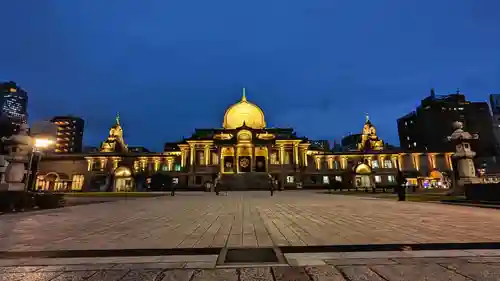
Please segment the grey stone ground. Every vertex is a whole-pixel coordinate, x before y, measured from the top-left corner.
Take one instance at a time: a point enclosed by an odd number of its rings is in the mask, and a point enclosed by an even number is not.
[[[33,265],[0,267],[0,280],[19,281],[61,281],[66,280],[115,281],[133,280],[148,281],[187,280],[197,281],[201,280],[220,281],[224,280],[245,281],[287,281],[291,280],[302,281],[344,281],[367,280],[412,281],[425,280],[429,281],[462,280],[469,280],[485,281],[500,280],[500,252],[496,251],[494,256],[489,255],[457,256],[444,253],[426,253],[417,257],[408,257],[395,253],[349,253],[347,258],[335,258],[335,255],[321,254],[308,257],[311,263],[314,259],[325,258],[321,264],[315,264],[299,266],[286,266],[222,268],[213,268],[215,260],[211,257],[198,261],[192,258],[187,262],[164,262],[154,261],[150,258],[128,258],[128,263],[124,262],[127,258],[121,261],[106,259],[101,261],[97,258],[93,264],[59,264],[51,261],[47,266]],[[37,263],[43,263],[40,259]],[[449,257],[438,257],[441,255]],[[83,260],[72,262],[77,263]]]
[[[226,196],[218,196],[206,193],[183,193],[173,197],[158,197],[69,207],[61,209],[15,214],[0,215],[0,250],[9,251],[38,250],[94,249],[152,248],[220,247],[224,246],[239,247],[305,245],[453,242],[500,242],[500,215],[499,210],[428,203],[408,202],[398,202],[390,200],[361,198],[350,196],[332,195],[309,191],[278,192],[273,198],[266,192],[233,192]]]
[[[203,193],[182,193],[174,197],[158,197],[70,207],[56,210],[0,215],[0,251],[91,249],[218,247],[240,247],[306,245],[457,242],[500,242],[500,215],[499,210],[427,203],[405,202],[326,194],[310,191],[278,192],[273,198],[266,192],[233,192],[225,196]],[[377,256],[372,253],[354,254],[286,254],[290,266],[214,269],[216,256],[210,256],[210,260],[191,260],[187,257],[176,260],[166,256],[146,261],[144,257],[130,258],[86,259],[0,260],[0,280],[237,280],[318,280],[500,280],[500,254],[496,252],[480,252],[462,251],[452,254],[401,251],[392,256],[388,253]],[[76,261],[68,266],[68,260]]]

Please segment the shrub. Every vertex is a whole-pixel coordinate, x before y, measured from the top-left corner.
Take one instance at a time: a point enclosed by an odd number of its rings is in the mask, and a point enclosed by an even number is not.
[[[58,208],[63,207],[65,202],[63,194],[49,193],[37,193],[35,196],[36,207],[37,206],[41,209],[47,209]]]

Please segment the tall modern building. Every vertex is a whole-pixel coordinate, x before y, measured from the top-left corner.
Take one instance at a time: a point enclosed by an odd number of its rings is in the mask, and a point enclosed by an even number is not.
[[[491,94],[490,97],[490,103],[492,114],[493,131],[496,143],[495,142],[495,147],[497,152],[497,156],[500,156],[500,94]]]
[[[456,121],[462,121],[467,131],[479,134],[480,139],[472,144],[479,157],[486,157],[495,155],[495,140],[493,135],[491,114],[487,102],[473,102],[467,101],[465,96],[458,91],[454,94],[444,95],[436,95],[432,88],[430,95],[421,101],[421,104],[413,111],[397,120],[400,143],[401,148],[413,151],[422,152],[431,151],[442,152],[454,150],[453,145],[446,141],[446,137],[452,133],[452,123]]]
[[[83,143],[84,121],[83,119],[78,117],[72,116],[57,116],[53,118],[50,121],[57,125],[57,132],[56,145],[54,149],[54,153],[81,153],[83,149]]]
[[[28,97],[26,92],[22,89],[14,82],[11,81],[9,82],[0,83],[0,135],[4,136],[8,136],[13,134],[18,128],[21,123],[26,122],[28,117],[27,110]]]

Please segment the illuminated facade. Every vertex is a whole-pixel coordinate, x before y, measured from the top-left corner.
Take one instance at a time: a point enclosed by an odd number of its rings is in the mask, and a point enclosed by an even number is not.
[[[108,138],[101,144],[100,151],[91,153],[48,155],[42,161],[37,183],[38,188],[56,190],[86,190],[119,191],[146,190],[150,177],[157,173],[169,173],[182,188],[198,188],[220,175],[222,180],[242,174],[253,175],[271,175],[287,188],[297,188],[297,183],[301,183],[304,188],[325,186],[335,179],[358,188],[369,188],[373,186],[395,186],[398,170],[403,170],[410,184],[424,186],[428,184],[439,184],[443,182],[443,176],[451,171],[451,153],[414,153],[384,149],[383,141],[377,136],[375,127],[367,116],[356,151],[338,153],[315,147],[307,138],[297,136],[292,128],[267,128],[263,111],[256,105],[247,100],[244,91],[241,100],[228,108],[224,114],[222,128],[210,129],[198,129],[188,138],[176,143],[167,143],[163,153],[144,152],[129,149],[123,138],[123,131],[118,116],[114,126],[110,129]]]

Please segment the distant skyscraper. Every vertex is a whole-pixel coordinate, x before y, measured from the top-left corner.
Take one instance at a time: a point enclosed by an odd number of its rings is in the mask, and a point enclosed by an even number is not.
[[[487,102],[473,102],[466,100],[466,97],[458,91],[456,93],[447,95],[436,95],[432,89],[430,95],[421,101],[421,104],[412,112],[398,119],[398,130],[401,148],[412,151],[421,152],[431,151],[440,152],[454,151],[456,147],[451,143],[446,141],[446,137],[453,133],[452,122],[459,121],[463,123],[467,131],[478,133],[480,138],[472,144],[473,148],[477,153],[479,157],[487,157],[492,156],[496,153],[495,148],[495,142],[493,134],[491,114]]]
[[[56,116],[50,121],[57,125],[57,134],[56,145],[54,149],[54,153],[78,153],[82,152],[83,144],[84,120],[81,118],[73,116]]]
[[[491,94],[490,97],[490,104],[493,115],[500,115],[500,94]]]
[[[28,98],[27,94],[24,90],[17,86],[16,82],[8,82],[0,83],[0,113],[1,125],[0,132],[2,136],[10,135],[17,130],[18,126],[22,123],[27,121],[28,114],[27,113],[27,108]]]
[[[328,140],[311,140],[311,147],[317,148],[325,151],[329,151],[330,149],[330,144]]]
[[[490,105],[492,113],[493,131],[495,138],[497,155],[500,155],[500,94],[491,94],[490,97]]]

